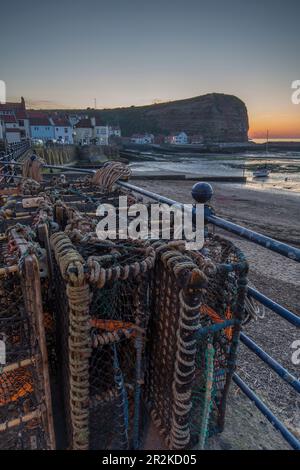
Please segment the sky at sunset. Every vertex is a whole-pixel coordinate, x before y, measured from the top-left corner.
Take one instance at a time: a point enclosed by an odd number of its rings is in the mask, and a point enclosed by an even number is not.
[[[93,107],[95,97],[99,108],[149,104],[155,102],[175,100],[215,92],[234,94],[245,102],[249,111],[251,137],[265,137],[267,128],[273,138],[300,138],[300,105],[291,104],[292,82],[300,79],[300,0],[294,0],[225,0],[147,0],[84,0],[54,0],[50,2],[14,0],[0,5],[0,79],[6,82],[8,99],[18,99],[23,94],[29,106],[48,108],[80,108]]]

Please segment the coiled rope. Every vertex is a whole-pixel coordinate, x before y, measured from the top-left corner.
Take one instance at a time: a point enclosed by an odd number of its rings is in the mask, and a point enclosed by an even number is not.
[[[119,162],[106,162],[102,168],[96,171],[91,180],[92,184],[97,185],[109,191],[111,190],[113,185],[120,179],[127,180],[131,175],[131,170],[128,166],[123,164]]]

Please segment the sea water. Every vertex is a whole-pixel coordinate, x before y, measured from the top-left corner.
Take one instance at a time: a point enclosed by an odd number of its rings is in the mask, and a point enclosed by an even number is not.
[[[130,163],[132,169],[134,174],[181,174],[201,178],[201,176],[247,176],[247,181],[246,186],[253,189],[270,190],[281,190],[291,192],[300,193],[300,152],[287,151],[285,152],[248,152],[240,154],[225,155],[223,154],[192,154],[188,155],[180,154],[162,155],[156,154],[151,161],[145,160],[137,161]],[[253,177],[253,171],[257,168],[266,165],[271,171],[269,177],[265,178],[257,178]]]

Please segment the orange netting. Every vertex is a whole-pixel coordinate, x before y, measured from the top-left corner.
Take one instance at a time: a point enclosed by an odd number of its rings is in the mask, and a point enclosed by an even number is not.
[[[0,391],[4,390],[0,394],[0,406],[6,405],[11,402],[14,402],[28,394],[33,392],[33,378],[29,368],[21,367],[16,370],[4,373],[0,375]]]
[[[92,320],[91,318],[91,326],[100,329],[108,331],[116,331],[124,329],[136,328],[134,324],[130,322],[125,322],[116,320],[112,320],[98,319],[93,318]]]
[[[224,322],[224,318],[223,318],[213,309],[207,305],[203,304],[200,308],[200,313],[204,315],[208,315],[214,323],[222,323]],[[225,333],[228,339],[231,340],[232,338],[232,327],[228,327],[226,328],[225,329]],[[231,307],[227,307],[225,314],[225,319],[228,320],[232,318],[232,314],[230,308]]]

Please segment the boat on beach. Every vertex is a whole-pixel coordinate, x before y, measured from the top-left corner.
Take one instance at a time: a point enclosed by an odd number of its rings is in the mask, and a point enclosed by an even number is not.
[[[270,170],[267,168],[261,168],[259,169],[258,169],[254,171],[253,172],[253,177],[257,178],[262,177],[268,177],[270,173]]]

